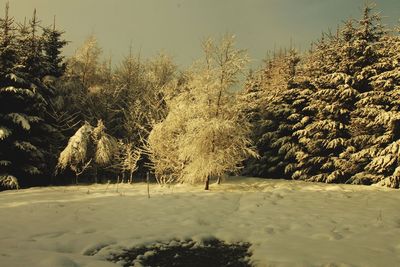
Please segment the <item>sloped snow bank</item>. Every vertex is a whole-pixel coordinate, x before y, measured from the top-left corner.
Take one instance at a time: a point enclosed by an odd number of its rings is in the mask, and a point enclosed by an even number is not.
[[[171,187],[150,186],[151,199],[147,198],[146,184],[102,185],[36,188],[14,191],[0,192],[0,265],[5,267],[12,266],[100,266],[120,266],[104,260],[112,254],[117,254],[128,248],[175,240],[193,240],[198,241],[214,238],[233,243],[240,242],[250,242],[251,262],[256,266],[400,266],[400,191],[372,186],[314,184],[296,181],[268,180],[253,178],[231,178],[220,185],[212,185],[209,192],[202,190],[202,186],[179,185]]]

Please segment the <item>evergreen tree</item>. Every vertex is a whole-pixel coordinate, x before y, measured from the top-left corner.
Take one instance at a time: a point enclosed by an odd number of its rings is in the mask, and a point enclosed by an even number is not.
[[[52,27],[43,27],[42,40],[42,46],[44,54],[44,58],[46,66],[46,74],[56,77],[60,77],[65,73],[66,65],[64,61],[64,57],[61,55],[62,51],[61,50],[68,42],[61,38],[64,32],[56,29],[55,18],[54,16],[54,21]]]
[[[27,80],[34,82],[42,79],[46,74],[46,70],[44,67],[44,63],[42,51],[42,39],[39,32],[40,22],[36,14],[36,8],[33,13],[32,19],[27,23],[25,22],[19,26],[18,37],[17,41],[19,49],[20,58],[18,69],[19,73]]]
[[[304,116],[303,108],[307,101],[310,90],[305,87],[297,74],[300,58],[292,48],[288,53],[275,55],[273,59],[269,60],[266,66],[258,75],[248,89],[244,94],[245,112],[249,115],[248,107],[255,108],[250,115],[253,126],[253,139],[257,145],[257,149],[261,157],[258,159],[250,159],[243,173],[247,175],[252,175],[266,177],[290,177],[292,166],[287,167],[292,163],[294,156],[294,152],[298,150],[297,140],[292,135],[297,126],[298,128]]]
[[[1,151],[1,168],[2,177],[14,177],[13,182],[17,179],[21,186],[44,184],[50,182],[52,164],[55,164],[55,154],[57,150],[53,146],[54,140],[58,138],[58,130],[52,126],[49,115],[49,104],[54,94],[54,88],[43,79],[48,73],[44,63],[42,40],[39,30],[40,25],[35,10],[31,21],[15,27],[13,21],[8,15],[8,4],[7,4],[5,18],[1,20],[1,60],[0,119],[2,137],[0,141]]]
[[[369,78],[374,74],[374,65],[378,59],[374,45],[383,34],[379,21],[379,17],[370,14],[371,9],[367,6],[364,11],[364,17],[354,26],[353,21],[348,21],[336,36],[330,35],[319,43],[309,58],[312,62],[309,72],[317,90],[311,99],[310,108],[314,111],[313,122],[294,134],[303,140],[303,150],[304,156],[298,163],[300,167],[293,177],[312,181],[335,182],[345,182],[349,180],[358,166],[348,161],[348,156],[355,151],[351,143],[351,115],[355,109],[355,104],[362,93],[370,90]]]
[[[10,108],[6,109],[7,100],[14,97],[14,92],[16,91],[23,95],[23,89],[18,90],[14,89],[12,77],[16,77],[13,74],[15,66],[18,60],[16,52],[15,41],[14,19],[9,17],[9,4],[7,3],[5,7],[5,17],[0,19],[0,30],[1,28],[0,40],[0,116],[0,187],[18,187],[17,173],[12,171],[18,166],[11,166],[14,164],[12,155],[8,154],[13,151],[9,149],[12,145],[13,132],[14,128],[18,126],[7,120],[8,113],[6,113]]]
[[[3,69],[2,70],[0,94],[0,123],[2,131],[0,144],[1,168],[1,177],[14,181],[18,180],[19,184],[24,185],[39,183],[31,180],[35,175],[42,173],[45,168],[45,159],[43,151],[40,145],[40,138],[37,134],[38,129],[44,119],[40,116],[45,104],[45,100],[36,86],[26,79],[34,75],[25,73],[20,67],[20,64],[26,54],[22,53],[19,46],[19,40],[13,27],[13,20],[8,17],[8,5],[7,3],[5,18],[1,20],[1,46],[0,50]]]
[[[377,52],[378,59],[373,68],[373,74],[369,79],[371,89],[361,94],[357,105],[357,109],[353,115],[353,128],[354,136],[352,140],[357,151],[350,156],[351,162],[358,167],[354,176],[352,177],[351,182],[356,183],[370,184],[379,182],[386,177],[388,178],[382,183],[392,187],[399,187],[399,174],[396,168],[400,162],[396,150],[398,146],[399,134],[399,122],[400,118],[398,97],[400,92],[399,81],[399,59],[400,40],[398,35],[385,35],[377,40],[374,47]]]

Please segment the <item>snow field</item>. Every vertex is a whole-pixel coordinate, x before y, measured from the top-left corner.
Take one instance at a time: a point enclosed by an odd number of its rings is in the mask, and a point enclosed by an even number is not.
[[[156,185],[150,187],[151,198],[147,199],[147,185],[142,183],[130,185],[126,184],[34,188],[16,191],[0,192],[0,266],[59,266],[63,267],[78,266],[119,266],[105,260],[109,255],[133,246],[149,245],[157,241],[192,239],[199,242],[213,237],[230,242],[251,242],[252,262],[255,266],[400,266],[400,191],[385,188],[349,185],[315,184],[295,181],[270,180],[234,177],[219,185],[211,185],[211,191],[202,191],[202,186],[178,185],[169,187]]]

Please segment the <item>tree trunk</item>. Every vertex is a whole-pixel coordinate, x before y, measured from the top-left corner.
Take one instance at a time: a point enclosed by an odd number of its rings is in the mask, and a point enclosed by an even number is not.
[[[95,184],[99,183],[98,182],[98,173],[97,166],[94,167],[94,172]]]
[[[130,173],[129,183],[132,184],[133,177],[133,173],[131,170]]]
[[[210,176],[207,176],[205,183],[205,190],[209,190],[209,184]]]
[[[150,180],[149,176],[149,172],[147,172],[146,177],[147,186],[147,190],[148,198],[150,198],[149,185],[149,180]]]
[[[218,176],[217,183],[218,185],[221,184],[221,176]]]

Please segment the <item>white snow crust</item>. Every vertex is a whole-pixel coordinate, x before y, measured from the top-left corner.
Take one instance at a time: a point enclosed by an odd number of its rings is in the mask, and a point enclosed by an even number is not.
[[[5,267],[11,266],[72,267],[76,266],[95,267],[119,266],[105,260],[108,255],[133,246],[150,244],[159,241],[165,242],[175,239],[192,239],[198,241],[214,237],[229,242],[251,242],[252,262],[256,266],[400,266],[400,191],[385,188],[364,186],[316,184],[296,181],[271,180],[235,177],[227,179],[222,185],[211,184],[211,191],[204,191],[201,186],[182,185],[170,186],[150,185],[151,198],[147,198],[147,185],[143,183],[124,184],[34,188],[15,191],[0,192],[0,266]]]

